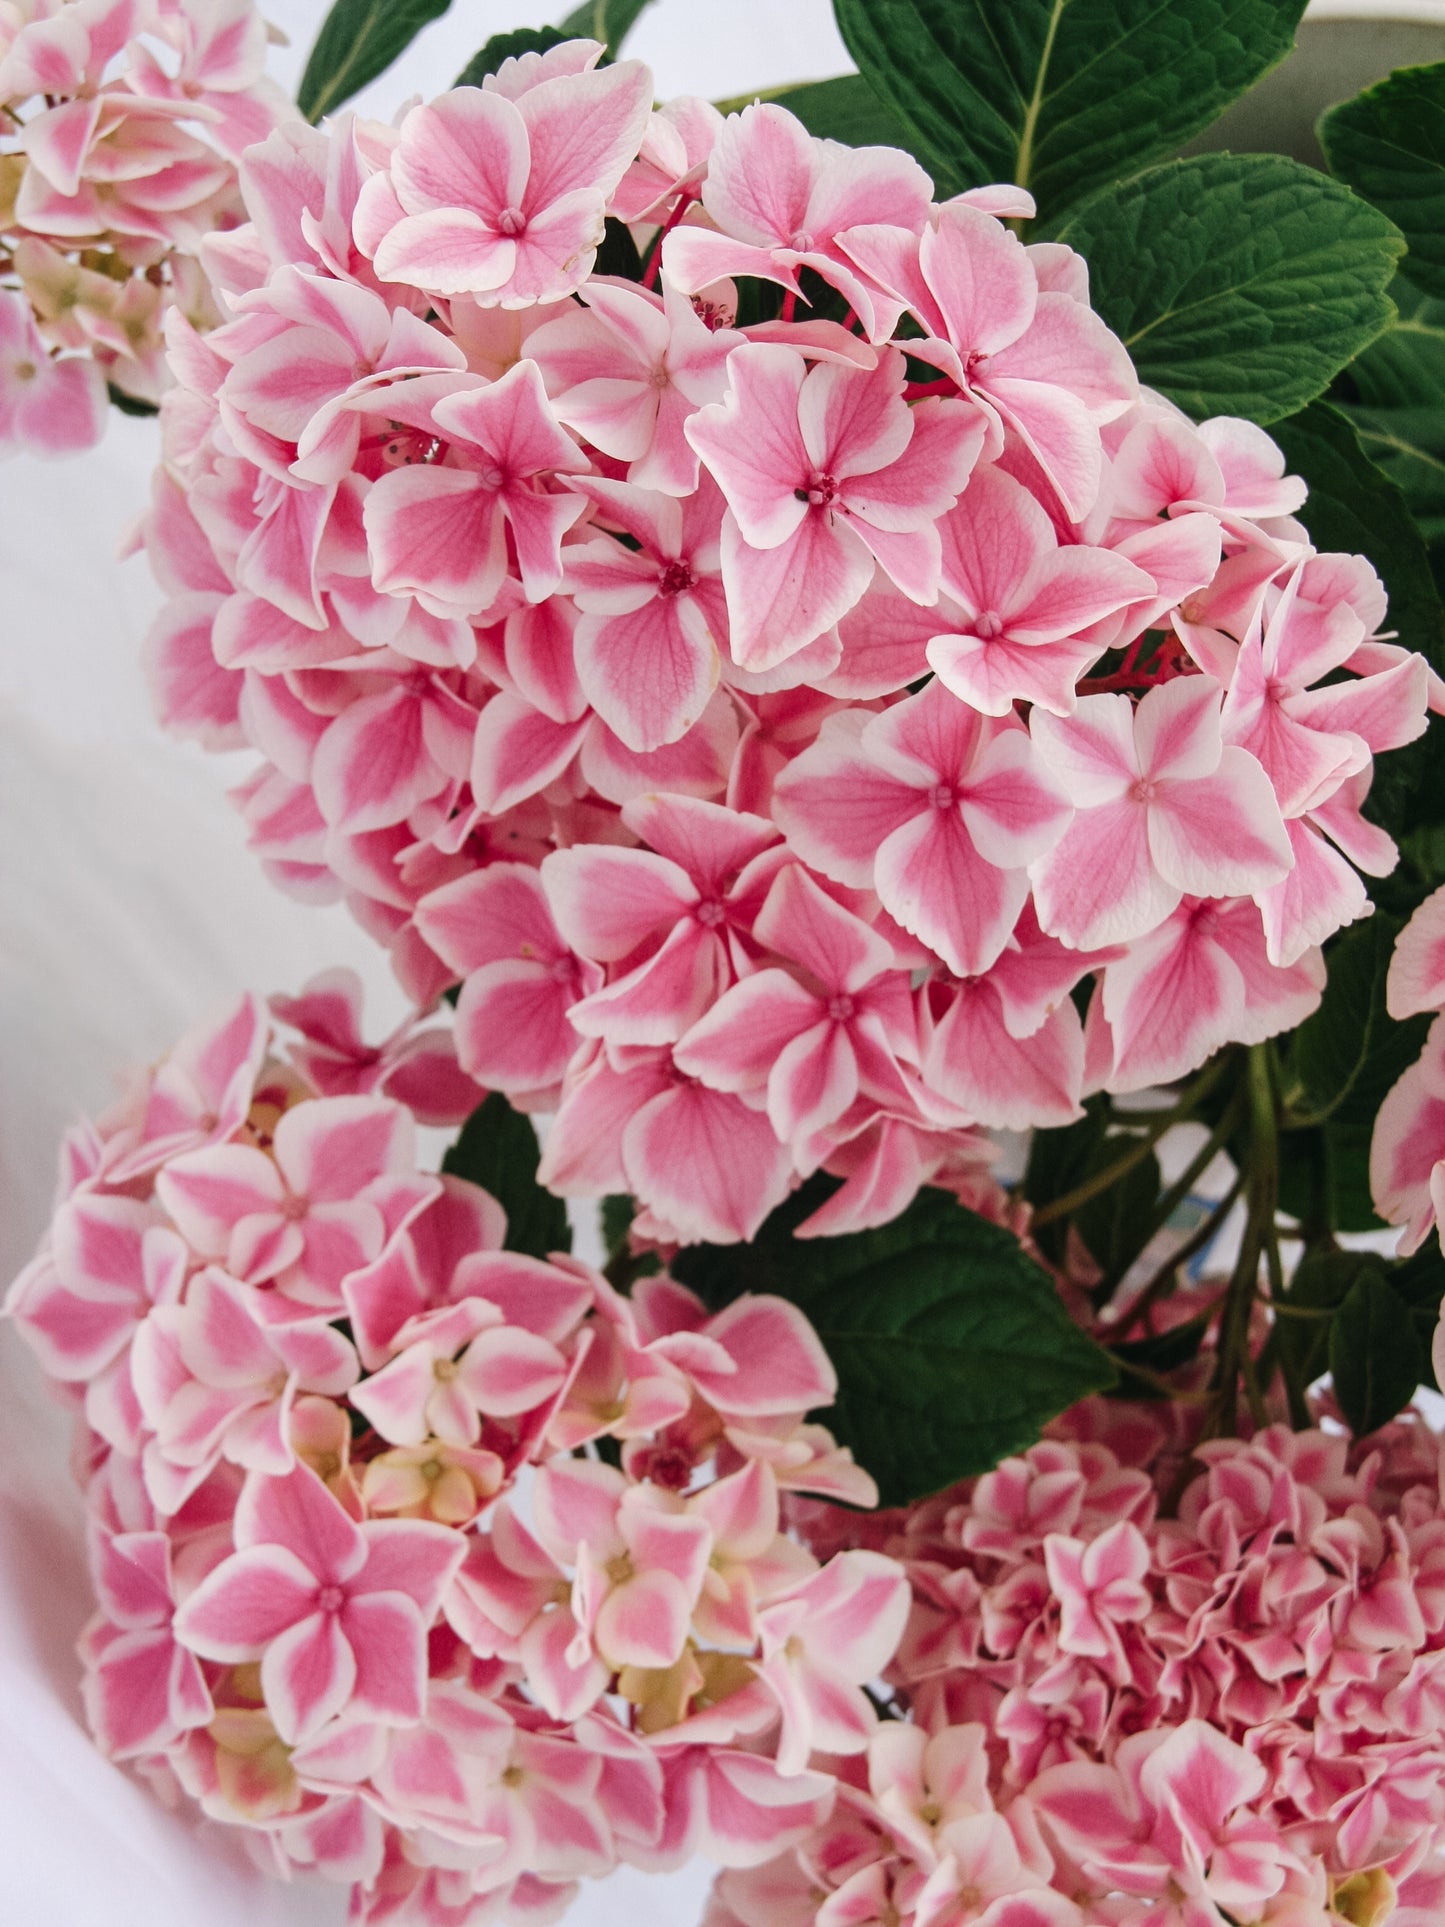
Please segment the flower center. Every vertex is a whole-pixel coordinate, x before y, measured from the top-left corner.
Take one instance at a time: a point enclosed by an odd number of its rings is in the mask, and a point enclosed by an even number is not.
[[[668,563],[658,577],[658,591],[661,596],[673,597],[686,592],[694,586],[694,578],[688,565],[679,559]]]
[[[841,994],[832,998],[828,1005],[828,1016],[836,1022],[846,1023],[853,1017],[855,1010],[855,1000],[849,995]]]
[[[815,472],[810,478],[808,484],[795,489],[795,498],[817,508],[825,508],[830,506],[838,494],[838,482],[829,475]]]
[[[328,1614],[336,1614],[345,1602],[345,1594],[340,1587],[332,1585],[322,1588],[318,1593],[316,1603],[319,1611]]]
[[[996,611],[990,609],[982,612],[974,619],[973,632],[976,637],[989,641],[1002,633],[1004,626],[1002,618]]]
[[[695,907],[694,916],[698,922],[709,928],[715,928],[726,920],[726,910],[722,903],[714,899],[701,902]]]
[[[457,1361],[449,1358],[441,1358],[434,1362],[433,1370],[435,1379],[442,1382],[449,1382],[456,1377],[458,1369]]]
[[[36,362],[26,359],[13,364],[12,373],[17,381],[30,381],[36,378],[39,371]]]
[[[1151,779],[1141,777],[1132,785],[1129,793],[1132,800],[1142,804],[1148,804],[1155,798],[1157,786]]]
[[[968,380],[986,377],[991,364],[991,357],[982,351],[974,350],[969,353],[965,365],[965,375]]]
[[[801,230],[792,236],[790,244],[792,249],[801,253],[806,253],[814,251],[816,244],[815,238],[809,231]]]
[[[509,206],[502,210],[497,219],[497,230],[500,234],[510,237],[518,235],[525,230],[527,223],[525,214],[517,207]]]
[[[934,809],[942,811],[955,807],[958,800],[957,792],[953,786],[947,783],[940,782],[928,792],[928,801]]]
[[[279,1214],[288,1221],[295,1222],[305,1217],[308,1211],[308,1200],[304,1197],[289,1195],[279,1204]]]

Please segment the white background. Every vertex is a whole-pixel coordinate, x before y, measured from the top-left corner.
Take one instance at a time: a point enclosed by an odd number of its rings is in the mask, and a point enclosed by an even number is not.
[[[365,975],[373,1021],[393,1021],[402,1007],[382,961],[341,910],[306,909],[277,895],[248,854],[223,790],[247,768],[246,758],[220,760],[164,739],[151,719],[136,656],[157,598],[142,561],[116,562],[117,541],[144,504],[156,447],[155,424],[114,417],[102,449],[62,465],[22,459],[0,466],[0,1285],[24,1262],[48,1214],[56,1145],[66,1122],[105,1103],[122,1068],[161,1051],[189,1022],[241,988],[294,989],[318,967],[348,961]],[[0,1331],[0,1921],[7,1927],[340,1927],[344,1896],[313,1883],[284,1889],[195,1837],[93,1751],[80,1723],[73,1641],[91,1608],[79,1538],[80,1508],[66,1468],[66,1422],[50,1408],[31,1362],[8,1330]],[[659,97],[689,91],[717,98],[849,69],[827,0],[655,0],[627,48],[654,66]],[[491,32],[554,20],[568,1],[459,0],[357,104],[388,118],[409,95],[441,92]],[[627,1873],[585,1891],[570,1920],[584,1927],[696,1921],[708,1875],[700,1869],[664,1882]],[[274,72],[292,88],[326,7],[323,0],[272,0],[266,11],[293,43],[275,53]]]

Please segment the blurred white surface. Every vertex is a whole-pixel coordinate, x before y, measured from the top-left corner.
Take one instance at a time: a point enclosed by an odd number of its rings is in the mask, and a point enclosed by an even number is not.
[[[317,911],[283,899],[259,873],[223,794],[247,759],[217,759],[164,739],[152,720],[137,664],[139,646],[157,599],[142,562],[117,563],[116,544],[145,503],[156,446],[155,424],[114,416],[103,448],[64,465],[22,460],[0,467],[0,1280],[23,1263],[48,1215],[58,1137],[75,1115],[105,1104],[125,1066],[161,1051],[192,1019],[244,986],[293,989],[324,965],[349,962],[364,975],[372,1023],[393,1022],[402,1004],[376,951],[340,909]],[[94,1753],[80,1723],[73,1641],[91,1609],[81,1542],[81,1509],[67,1470],[68,1426],[9,1330],[0,1330],[0,1922],[12,1927],[339,1927],[345,1897],[312,1882],[282,1888],[161,1810],[143,1789]],[[654,65],[660,96],[688,91],[721,97],[848,69],[827,0],[733,0],[728,8],[655,0],[628,48]],[[409,97],[440,92],[491,32],[555,19],[563,0],[459,0],[357,104],[387,118]],[[700,1867],[664,1881],[627,1872],[583,1891],[571,1927],[687,1926],[698,1917],[709,1874]],[[274,57],[277,76],[293,87],[325,9],[324,0],[273,0],[267,11],[292,42]]]

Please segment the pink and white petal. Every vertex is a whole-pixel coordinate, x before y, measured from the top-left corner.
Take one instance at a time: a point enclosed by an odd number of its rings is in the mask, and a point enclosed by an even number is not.
[[[560,1082],[578,1046],[578,1034],[569,1020],[576,987],[558,980],[555,965],[516,958],[483,965],[467,978],[458,1001],[455,1028],[457,1054],[462,1068],[486,1088],[519,1094],[546,1090]]]
[[[294,1553],[321,1584],[339,1583],[352,1577],[365,1561],[365,1543],[362,1534],[341,1503],[314,1472],[300,1464],[289,1475],[275,1478],[252,1475],[247,1481],[236,1507],[235,1540],[241,1548],[283,1547]]]
[[[873,884],[875,855],[883,841],[928,806],[919,788],[880,767],[859,738],[872,719],[857,710],[828,718],[816,741],[782,770],[774,786],[775,819],[792,846],[809,865],[837,881],[865,890]]]
[[[766,1117],[748,1108],[738,1098],[694,1085],[675,1085],[650,1100],[628,1122],[622,1136],[622,1162],[635,1193],[687,1239],[731,1244],[749,1239],[790,1189],[793,1162]]]
[[[801,356],[784,347],[751,345],[735,349],[728,362],[730,389],[725,401],[702,408],[686,425],[687,438],[721,488],[744,540],[754,549],[773,548],[793,535],[809,514],[807,503],[797,500],[796,489],[807,486],[815,465],[808,453],[797,417],[807,368]]]
[[[1437,1012],[1445,1003],[1445,888],[1434,892],[1416,909],[1396,941],[1388,973],[1386,992],[1389,1013],[1397,1022],[1424,1011]]]
[[[978,852],[958,809],[928,809],[888,836],[878,851],[875,864],[876,888],[889,914],[943,958],[958,976],[971,976],[986,970],[1003,948],[1029,893],[1029,877],[1023,869],[1000,870]]]
[[[1031,453],[1058,494],[1068,519],[1082,522],[1097,501],[1103,470],[1102,446],[1098,430],[1085,403],[1065,388],[1046,382],[990,374],[986,382],[977,384]]]
[[[1067,1001],[1024,1041],[1010,1034],[996,992],[987,984],[964,985],[934,1031],[923,1071],[927,1082],[981,1124],[1000,1129],[1058,1128],[1079,1118],[1084,1066],[1083,1031],[1075,1008]]]
[[[1029,719],[1032,739],[1078,809],[1084,810],[1121,800],[1142,774],[1135,742],[1135,713],[1127,695],[1097,695],[1080,698],[1072,714],[1061,718],[1037,713]]]
[[[835,1123],[849,1109],[859,1092],[858,1059],[846,1027],[825,1018],[795,1038],[781,1050],[768,1076],[768,1117],[779,1138],[791,1144],[809,1137]]]
[[[261,1657],[261,1685],[266,1705],[281,1740],[292,1746],[310,1738],[346,1707],[353,1696],[357,1671],[355,1657],[335,1614],[315,1612],[274,1639]]]
[[[1030,868],[1035,904],[1042,929],[1074,948],[1091,949],[1136,938],[1157,926],[1176,906],[1181,892],[1158,875],[1151,858],[1145,809],[1125,799],[1101,807],[1081,810],[1058,843]]]
[[[1159,929],[1136,944],[1128,957],[1106,970],[1102,991],[1103,1009],[1114,1038],[1114,1064],[1106,1085],[1113,1091],[1130,1092],[1170,1081],[1195,1068],[1235,1034],[1244,1012],[1244,981],[1237,966],[1203,921],[1186,907]]]
[[[383,1592],[350,1597],[339,1615],[339,1628],[353,1656],[355,1669],[349,1704],[356,1713],[387,1723],[409,1725],[421,1719],[426,1703],[426,1627],[414,1601],[401,1592]]]
[[[551,201],[585,187],[608,197],[637,153],[652,109],[652,78],[649,69],[637,60],[625,60],[587,72],[565,73],[541,81],[517,98],[516,108],[528,136],[531,164],[527,188],[528,208]]]
[[[504,1326],[480,1333],[459,1361],[458,1380],[479,1409],[490,1416],[513,1417],[538,1408],[566,1382],[567,1360],[548,1339],[518,1327]]]
[[[675,1663],[685,1647],[690,1624],[692,1600],[679,1580],[668,1571],[645,1571],[612,1589],[599,1605],[593,1630],[594,1645],[615,1670],[624,1666],[664,1669]]]
[[[416,594],[444,608],[447,614],[478,614],[494,601],[506,572],[505,533],[496,496],[470,471],[419,464],[391,470],[370,487],[362,510],[373,564],[373,584],[383,594]]]
[[[273,1544],[247,1547],[221,1562],[181,1604],[174,1619],[175,1638],[204,1657],[234,1663],[258,1658],[283,1632],[314,1614],[318,1585],[315,1574],[288,1548]]]
[[[874,560],[857,533],[842,521],[809,509],[792,531],[766,550],[749,545],[733,518],[723,521],[722,574],[727,596],[732,656],[739,666],[752,670],[768,669],[788,659],[840,620],[859,600],[874,577]]]
[[[325,821],[353,834],[386,827],[404,821],[419,804],[447,787],[447,773],[429,754],[423,730],[424,706],[410,689],[399,688],[353,703],[332,721],[317,744],[310,779]]]
[[[1225,897],[1260,891],[1280,882],[1293,866],[1293,852],[1270,780],[1253,756],[1243,750],[1230,747],[1223,750],[1216,773],[1207,777],[1158,785],[1147,809],[1149,851],[1155,867],[1167,882],[1192,895]]]
[[[385,1098],[349,1095],[291,1107],[277,1123],[274,1138],[276,1160],[292,1191],[316,1202],[347,1203],[376,1178],[415,1169],[414,1121],[402,1106]]]
[[[651,852],[591,844],[553,852],[543,860],[540,874],[550,909],[565,942],[580,954],[604,963],[620,961],[652,936],[668,930],[696,906],[699,893],[686,871],[670,859]]]
[[[246,1217],[274,1215],[285,1196],[283,1180],[271,1158],[248,1146],[226,1143],[176,1157],[156,1176],[157,1195],[186,1241],[203,1256],[222,1259],[227,1252],[233,1227]]]
[[[984,744],[960,790],[959,809],[969,835],[982,858],[1001,868],[1023,867],[1045,852],[1062,836],[1074,813],[1064,788],[1023,729],[1010,727],[998,730]]]
[[[604,1038],[613,1046],[669,1044],[679,1039],[717,997],[719,984],[730,974],[721,942],[715,933],[691,917],[674,926],[661,947],[640,965],[570,1006],[568,1018],[575,1035]]]
[[[733,986],[684,1036],[673,1053],[680,1070],[697,1077],[714,1090],[740,1092],[765,1088],[771,1069],[785,1048],[817,1023],[824,1012],[818,998],[780,968],[762,970]]]
[[[576,633],[576,669],[584,693],[597,712],[628,748],[646,753],[684,736],[701,714],[718,680],[719,662],[716,645],[683,619],[679,599],[659,596],[630,614],[607,617],[583,615]]]
[[[1293,965],[1314,946],[1324,942],[1339,929],[1369,914],[1371,906],[1366,888],[1356,869],[1303,818],[1286,823],[1294,864],[1284,879],[1254,894],[1263,916],[1270,962],[1283,968]]]

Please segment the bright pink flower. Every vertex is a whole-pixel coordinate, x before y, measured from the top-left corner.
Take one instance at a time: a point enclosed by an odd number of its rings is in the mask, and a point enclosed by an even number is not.
[[[943,207],[920,237],[896,225],[854,229],[845,240],[846,253],[868,276],[903,300],[924,327],[926,339],[910,345],[910,352],[942,369],[992,424],[990,455],[997,453],[1005,426],[1020,438],[1058,493],[1070,520],[1081,520],[1094,505],[1103,471],[1099,427],[1123,414],[1138,393],[1127,351],[1086,305],[1065,293],[1041,292],[1034,267],[1020,242],[989,214],[956,202]]]
[[[303,1041],[289,1046],[288,1056],[321,1096],[379,1094],[404,1103],[424,1125],[454,1125],[462,1122],[481,1101],[485,1092],[458,1066],[456,1045],[447,1029],[418,1029],[415,1017],[408,1017],[379,1046],[366,1045],[361,1028],[362,986],[355,972],[341,967],[318,974],[295,997],[273,996],[269,1005],[279,1021],[300,1033]]]
[[[1445,1019],[1435,1019],[1419,1059],[1406,1070],[1387,1095],[1375,1120],[1370,1153],[1371,1194],[1377,1211],[1386,1222],[1403,1226],[1402,1251],[1417,1249],[1433,1225],[1439,1225],[1445,1201]]]
[[[1137,1526],[1121,1520],[1089,1543],[1052,1533],[1042,1542],[1046,1568],[1060,1607],[1059,1644],[1064,1651],[1110,1663],[1117,1680],[1128,1675],[1118,1626],[1142,1620],[1149,1614],[1152,1599],[1143,1581],[1149,1570],[1149,1549]]]
[[[753,925],[754,939],[802,969],[806,982],[781,967],[763,968],[729,989],[678,1043],[675,1054],[679,1067],[716,1089],[767,1093],[768,1115],[780,1139],[791,1144],[836,1122],[862,1092],[880,1101],[897,1100],[905,1090],[901,1064],[917,1069],[917,1020],[907,979],[898,969],[892,945],[826,895],[798,864],[780,871]]]
[[[598,450],[628,464],[627,479],[636,486],[686,498],[697,486],[700,459],[684,433],[685,422],[703,405],[720,401],[727,387],[726,359],[744,338],[731,329],[711,330],[668,281],[660,294],[601,281],[579,291],[586,306],[544,323],[527,341],[527,354],[539,364],[557,418]]]
[[[107,408],[104,379],[94,361],[80,357],[53,358],[36,327],[24,295],[0,287],[0,457],[22,450],[43,457],[65,456],[95,446],[104,432]]]
[[[137,1115],[118,1131],[108,1134],[107,1176],[113,1183],[126,1183],[182,1153],[227,1141],[238,1133],[249,1112],[269,1035],[263,1002],[248,992],[222,1011],[200,1019],[182,1037],[147,1081]]]
[[[723,524],[722,555],[734,660],[745,669],[767,670],[803,649],[854,607],[873,578],[875,560],[907,596],[926,604],[937,595],[940,547],[936,521],[955,502],[978,456],[983,434],[977,419],[962,409],[931,403],[910,409],[903,399],[903,356],[897,349],[885,349],[872,370],[832,361],[808,367],[800,355],[781,347],[750,344],[735,351],[728,361],[729,394],[723,402],[701,410],[687,423],[687,436],[720,486],[731,512]]]
[[[709,484],[679,503],[667,496],[591,479],[578,484],[603,518],[634,540],[635,549],[607,539],[570,547],[566,553],[567,584],[582,614],[576,630],[576,665],[581,686],[596,711],[628,748],[647,753],[684,736],[699,719],[718,680],[721,650],[727,643],[727,609],[719,570],[721,502]]]
[[[853,712],[826,723],[816,744],[790,764],[777,780],[775,816],[799,856],[822,873],[855,888],[875,888],[890,916],[936,951],[960,977],[982,973],[1001,952],[1028,895],[1027,865],[1055,845],[1069,818],[1071,805],[1018,722],[982,718],[934,679],[921,693],[874,717]]]
[[[776,1758],[784,1774],[801,1772],[813,1752],[849,1754],[865,1750],[876,1726],[876,1716],[861,1687],[880,1673],[897,1644],[909,1611],[907,1588],[895,1563],[871,1552],[851,1551],[838,1554],[829,1564],[760,1611],[763,1660],[759,1675],[777,1698],[783,1726]]]
[[[1042,755],[1077,807],[1073,823],[1031,870],[1040,923],[1047,932],[1084,948],[1143,936],[1170,914],[1182,895],[1231,896],[1264,889],[1286,875],[1292,859],[1273,789],[1255,759],[1243,750],[1223,745],[1220,728],[1221,689],[1210,677],[1193,677],[1149,689],[1136,710],[1125,696],[1105,695],[1082,698],[1072,716],[1059,719],[1035,710],[1031,730]]]
[[[233,1663],[259,1659],[267,1708],[282,1738],[292,1745],[313,1735],[345,1708],[380,1721],[405,1724],[421,1717],[424,1702],[425,1636],[466,1550],[462,1538],[447,1528],[416,1521],[354,1523],[312,1472],[302,1466],[283,1478],[249,1477],[235,1516],[236,1549],[184,1601],[176,1617],[176,1637],[201,1656]]]
[[[375,176],[363,191],[356,220],[379,277],[445,296],[468,294],[484,304],[517,307],[565,297],[588,276],[602,232],[604,207],[639,145],[651,108],[651,76],[639,62],[625,61],[605,68],[551,75],[509,100],[492,79],[486,88],[461,87],[407,114],[387,173]]]
[[[329,1307],[338,1302],[341,1278],[378,1257],[389,1237],[435,1193],[436,1182],[416,1175],[411,1118],[400,1106],[382,1098],[324,1098],[292,1107],[276,1123],[272,1156],[240,1143],[189,1153],[171,1161],[157,1179],[158,1194],[185,1238],[202,1256],[221,1261],[236,1278],[252,1283],[276,1281],[299,1302]]]
[[[741,972],[752,951],[747,938],[774,876],[786,856],[769,821],[713,803],[672,795],[652,795],[624,805],[622,822],[651,848],[638,850],[617,846],[577,846],[548,855],[540,874],[556,924],[575,953],[612,969],[612,981],[571,1008],[574,1029],[617,1045],[674,1043]]]
[[[601,971],[572,952],[557,931],[537,872],[520,864],[499,863],[431,891],[418,907],[417,923],[426,940],[464,981],[456,1015],[457,1052],[464,1067],[488,1087],[521,1094],[546,1091],[559,1084],[579,1042],[567,1015],[578,999],[601,986]]]
[[[196,1656],[178,1643],[172,1629],[174,1598],[170,1543],[162,1531],[112,1533],[101,1530],[95,1535],[93,1571],[105,1620],[87,1632],[84,1692],[87,1717],[101,1747],[114,1757],[127,1758],[168,1746],[187,1730],[207,1724],[213,1713],[211,1696]]]
[[[580,1629],[567,1656],[574,1667],[583,1664],[590,1646],[612,1667],[668,1668],[681,1656],[712,1549],[712,1529],[705,1518],[664,1509],[645,1487],[635,1487],[610,1466],[573,1460],[554,1462],[538,1471],[534,1501],[539,1537],[555,1556],[577,1567],[571,1603]]]
[[[484,386],[458,387],[465,377],[439,377],[452,387],[435,399],[415,396],[419,383],[386,404],[395,417],[435,437],[447,450],[446,458],[393,469],[379,479],[365,498],[363,517],[372,557],[374,586],[387,593],[410,592],[441,616],[476,615],[494,603],[507,572],[507,533],[515,546],[517,567],[529,600],[540,601],[561,583],[560,537],[584,510],[577,495],[547,492],[542,483],[556,474],[586,470],[586,459],[551,414],[536,364],[523,360],[497,381]]]
[[[932,182],[912,158],[888,146],[850,149],[811,136],[796,117],[777,104],[756,103],[724,121],[711,147],[701,199],[718,232],[690,224],[673,230],[663,248],[668,275],[685,293],[696,294],[718,280],[740,275],[777,282],[794,293],[801,292],[798,271],[808,267],[840,292],[863,322],[870,342],[884,340],[894,330],[902,304],[861,278],[837,238],[846,230],[883,221],[918,232],[929,218]]]
[[[1008,715],[1015,701],[1035,702],[1056,715],[1067,715],[1074,707],[1074,684],[1097,657],[1099,646],[1079,636],[1093,624],[1153,592],[1153,580],[1118,552],[1081,545],[1059,546],[1047,515],[1025,488],[997,467],[977,470],[955,509],[942,519],[942,588],[958,608],[956,633],[936,633],[928,645],[928,662],[952,693],[989,715]]]

